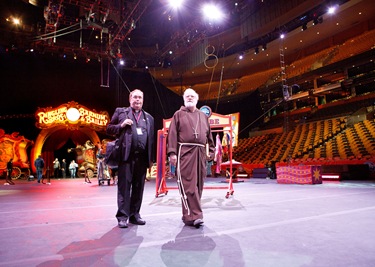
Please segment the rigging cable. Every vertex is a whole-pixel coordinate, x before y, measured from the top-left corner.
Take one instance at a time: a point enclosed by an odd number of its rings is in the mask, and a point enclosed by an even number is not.
[[[214,74],[215,68],[217,66],[218,62],[218,57],[214,54],[215,50],[215,47],[211,45],[208,45],[205,49],[205,53],[206,55],[204,60],[204,64],[207,69],[212,69],[212,72],[209,84],[209,87],[206,95],[206,99],[210,98],[209,97],[210,89],[211,87]],[[214,57],[215,60],[212,66],[208,66],[207,61],[208,61],[210,57]],[[208,49],[211,48],[212,48],[212,51],[209,52]]]
[[[130,94],[130,92],[131,92],[129,88],[123,79],[115,65],[113,64],[113,60],[110,60],[111,63],[118,76]]]
[[[219,102],[221,89],[222,81],[224,67],[224,63],[223,61],[222,66],[220,78],[220,82],[219,84],[218,93],[217,100],[215,108],[215,112],[217,112],[217,110]]]
[[[73,28],[74,27],[79,26],[79,23],[72,25],[62,29],[47,33],[37,36],[34,39],[35,41],[40,40],[46,40],[54,37],[58,37],[66,35],[81,30],[81,28],[80,28],[73,30],[70,31],[66,33],[58,34],[60,35],[54,35],[57,33],[68,30],[69,28]]]
[[[261,118],[274,108],[280,104],[284,99],[280,99],[276,104],[269,109],[256,119],[252,122],[249,124],[239,132],[239,134],[243,132],[243,131],[249,127]]]
[[[154,88],[156,93],[158,97],[159,102],[161,106],[163,113],[165,119],[166,117],[166,115],[163,104],[162,103],[160,96],[155,83],[155,79],[154,79],[153,75],[150,74],[152,82],[153,82]]]

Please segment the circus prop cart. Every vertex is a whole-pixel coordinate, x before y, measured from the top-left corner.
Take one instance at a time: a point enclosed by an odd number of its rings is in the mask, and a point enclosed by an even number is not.
[[[5,134],[4,130],[0,128],[0,173],[1,177],[6,177],[7,173],[7,162],[11,159],[13,159],[13,170],[11,176],[12,180],[21,178],[28,179],[31,173],[30,170],[30,165],[27,154],[27,148],[34,143],[22,136],[19,136],[19,133],[15,132],[11,134]]]
[[[104,155],[100,156],[96,148],[89,139],[84,145],[78,145],[74,148],[68,149],[68,152],[74,152],[76,155],[76,163],[78,164],[78,168],[77,173],[78,177],[92,178],[96,176],[98,178],[98,182],[99,186],[105,184],[110,185],[111,176],[110,174],[110,170],[104,162]],[[106,152],[105,151],[107,140],[103,140],[103,149],[102,153]]]
[[[159,130],[158,129],[157,149],[157,161],[156,184],[156,197],[162,195],[166,195],[170,189],[177,189],[177,187],[168,187],[166,182],[166,178],[168,174],[167,168],[165,163],[167,162],[166,147],[166,138],[171,120],[172,119],[167,119],[163,121],[163,129]],[[226,127],[229,132],[230,136],[232,136],[232,117],[229,115],[223,115],[215,113],[212,113],[210,109],[206,106],[205,106],[200,109],[206,113],[209,118],[209,121],[212,133],[223,132]],[[232,164],[232,143],[230,142],[228,154],[230,161],[228,168],[229,177],[228,180],[228,186],[203,187],[209,189],[227,189],[227,193],[225,197],[228,198],[234,193],[233,185]],[[206,111],[201,109],[206,108]]]
[[[84,145],[78,145],[74,148],[68,149],[68,152],[74,152],[76,155],[76,162],[78,165],[77,175],[82,178],[85,177],[92,178],[95,176],[96,170],[96,148],[92,143],[92,142],[88,140]]]

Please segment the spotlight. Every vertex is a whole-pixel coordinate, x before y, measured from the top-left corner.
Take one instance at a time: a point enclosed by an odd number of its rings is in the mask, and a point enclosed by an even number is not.
[[[337,6],[332,6],[328,8],[328,14],[334,14],[336,11]]]
[[[18,25],[22,24],[21,23],[21,20],[18,18],[14,18],[12,19],[13,23],[13,24]]]
[[[169,5],[173,8],[177,9],[181,7],[183,3],[183,0],[169,0]]]
[[[265,51],[267,48],[267,44],[263,44],[262,47],[262,51]]]
[[[300,30],[305,31],[307,28],[307,23],[305,23],[302,25],[302,29]]]
[[[242,53],[240,53],[238,57],[240,61],[241,60],[244,58],[244,54]]]
[[[285,38],[285,34],[281,33],[283,34],[280,34],[280,38],[283,39]]]
[[[258,54],[259,52],[259,47],[256,47],[254,51],[254,54]]]
[[[202,13],[203,13],[205,18],[211,21],[219,21],[223,19],[224,18],[224,14],[220,9],[220,7],[213,4],[205,4],[202,8]]]

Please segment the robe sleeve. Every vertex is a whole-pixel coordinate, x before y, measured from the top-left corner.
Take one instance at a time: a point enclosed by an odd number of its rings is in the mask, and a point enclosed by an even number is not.
[[[168,132],[167,141],[167,155],[169,155],[172,153],[177,154],[178,150],[178,128],[177,124],[178,122],[177,115],[177,111],[172,118],[169,128]]]

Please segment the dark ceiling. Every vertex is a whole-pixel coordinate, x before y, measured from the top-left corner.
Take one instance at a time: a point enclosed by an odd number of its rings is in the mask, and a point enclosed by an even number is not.
[[[333,1],[313,0],[245,0],[235,1],[225,0],[215,1],[225,9],[226,19],[220,23],[214,23],[203,20],[200,12],[201,0],[186,1],[185,7],[177,11],[171,9],[165,0],[35,0],[1,0],[0,5],[1,18],[12,16],[21,16],[25,26],[16,29],[2,19],[0,42],[3,47],[14,49],[27,49],[31,47],[42,53],[60,53],[70,58],[74,56],[114,60],[125,59],[125,68],[129,68],[142,70],[147,66],[152,74],[167,87],[189,86],[210,81],[211,70],[206,63],[213,59],[204,55],[208,48],[214,48],[214,55],[218,60],[212,76],[215,81],[223,78],[234,79],[268,67],[273,67],[279,61],[280,31],[288,34],[283,41],[286,59],[296,58],[296,54],[302,54],[303,49],[328,40],[338,33],[345,31],[373,18],[375,11],[373,0],[337,0]],[[268,21],[261,15],[268,11],[277,13],[277,8],[285,6],[284,10]],[[339,13],[329,17],[327,10],[329,4],[337,4]],[[254,56],[254,49],[261,47],[266,44],[267,50]],[[258,24],[255,30],[246,32],[246,28],[253,27],[250,22]],[[245,61],[238,61],[238,53],[245,54]],[[192,62],[186,63],[195,53],[200,55]],[[303,25],[307,25],[307,30],[301,31]],[[258,16],[260,21],[251,21]],[[317,18],[319,23],[312,25]],[[218,75],[224,69],[223,76]]]

